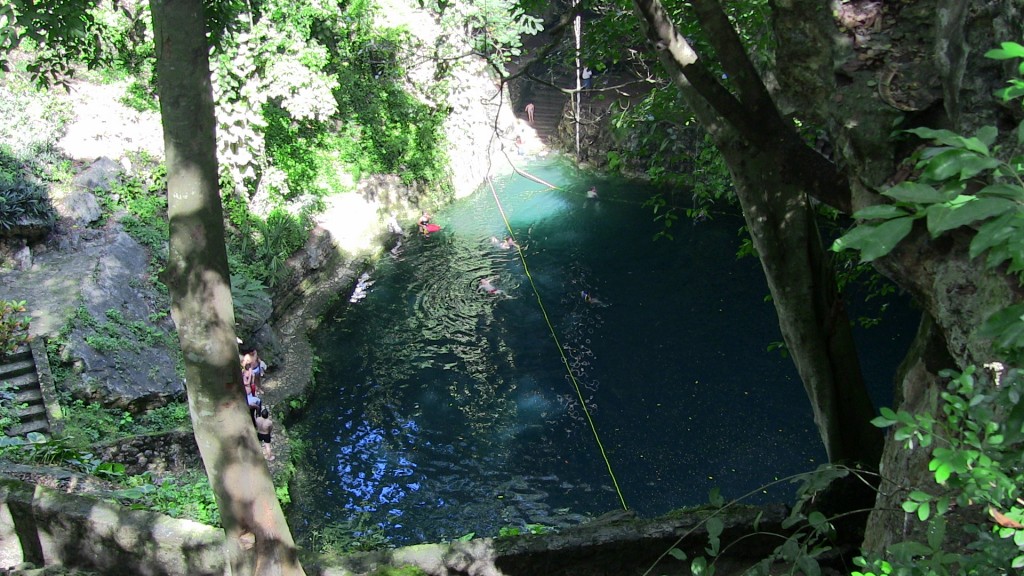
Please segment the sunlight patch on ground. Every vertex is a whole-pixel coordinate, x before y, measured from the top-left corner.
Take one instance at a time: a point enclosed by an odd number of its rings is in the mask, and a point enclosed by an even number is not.
[[[317,224],[329,232],[335,243],[340,249],[353,254],[371,250],[375,244],[374,240],[379,227],[377,211],[379,207],[376,203],[370,203],[356,193],[347,193],[325,198],[326,210],[316,217]]]

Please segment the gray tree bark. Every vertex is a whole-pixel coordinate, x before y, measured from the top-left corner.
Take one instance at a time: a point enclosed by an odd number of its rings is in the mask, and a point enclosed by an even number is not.
[[[241,380],[218,182],[213,98],[202,0],[157,0],[151,3],[158,60],[157,71],[168,175],[168,213],[170,225],[170,243],[166,276],[171,298],[171,312],[177,328],[185,364],[187,393],[196,440],[217,502],[226,535],[227,555],[232,574],[304,574],[247,410]]]

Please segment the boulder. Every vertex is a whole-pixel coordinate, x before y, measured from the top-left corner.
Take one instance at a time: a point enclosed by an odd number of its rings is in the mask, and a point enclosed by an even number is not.
[[[97,190],[110,191],[114,185],[120,181],[123,172],[121,166],[116,162],[108,158],[101,157],[73,179],[71,189],[58,196],[54,191],[54,204],[60,216],[71,220],[76,224],[84,226],[97,221],[102,216],[102,209],[93,191]]]
[[[117,232],[103,249],[90,273],[81,278],[81,300],[71,322],[72,329],[62,356],[75,363],[79,378],[71,379],[73,396],[136,412],[161,405],[184,394],[184,386],[176,368],[179,356],[176,336],[161,321],[169,307],[166,301],[147,288],[149,259],[146,249],[124,232]]]

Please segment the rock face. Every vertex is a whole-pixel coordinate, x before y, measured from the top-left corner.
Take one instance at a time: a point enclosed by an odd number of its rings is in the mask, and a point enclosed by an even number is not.
[[[181,396],[185,389],[176,371],[176,340],[169,321],[159,324],[152,324],[150,319],[160,317],[166,309],[166,302],[158,302],[146,287],[149,253],[124,232],[116,232],[87,277],[81,278],[80,306],[75,310],[72,330],[64,352],[76,361],[80,379],[71,391],[73,395],[136,411],[165,404],[169,399]]]
[[[76,225],[85,226],[96,222],[102,216],[102,210],[97,199],[92,192],[97,189],[110,190],[112,186],[120,180],[122,172],[120,165],[108,158],[103,157],[98,159],[88,168],[73,179],[72,188],[59,197],[54,198],[55,207],[62,218],[68,219]]]
[[[169,318],[164,316],[168,307],[165,298],[151,288],[148,271],[150,259],[147,250],[116,227],[108,230],[86,230],[74,234],[73,240],[63,239],[76,247],[73,251],[51,250],[39,245],[32,269],[0,273],[0,298],[26,301],[32,319],[30,330],[34,336],[49,338],[56,346],[61,359],[73,367],[73,376],[67,380],[72,395],[131,410],[138,410],[161,405],[171,398],[180,397],[184,390],[176,371],[177,345]]]

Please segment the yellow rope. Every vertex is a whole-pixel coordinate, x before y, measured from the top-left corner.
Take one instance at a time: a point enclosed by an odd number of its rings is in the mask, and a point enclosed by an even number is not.
[[[487,181],[509,235],[513,241],[523,266],[525,274],[528,279],[533,290],[538,304],[565,367],[579,399],[583,412],[590,427],[600,453],[604,461],[617,495],[624,510],[629,510],[612,468],[611,464],[583,396],[580,387],[557,336],[556,332],[547,312],[538,289],[530,272],[522,249],[516,240],[512,229],[495,190],[492,180],[488,177]],[[531,179],[545,184],[554,189],[558,187],[531,176],[526,176]]]

